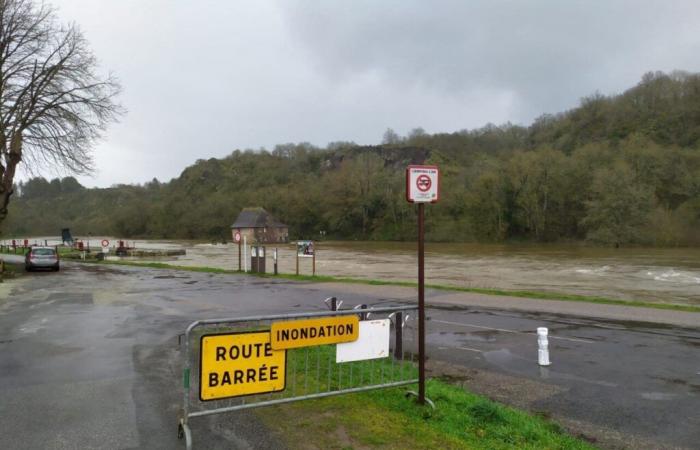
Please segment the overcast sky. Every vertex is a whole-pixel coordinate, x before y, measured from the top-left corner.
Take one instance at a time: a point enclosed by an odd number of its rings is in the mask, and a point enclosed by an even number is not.
[[[117,183],[140,183],[156,177],[164,182],[178,175],[197,159],[224,156],[236,149],[271,147],[278,143],[307,141],[323,147],[330,141],[350,140],[363,144],[377,144],[388,126],[403,135],[418,125],[430,133],[479,127],[489,122],[528,124],[541,113],[561,111],[576,106],[580,98],[598,90],[604,94],[618,93],[636,84],[647,70],[700,70],[700,1],[493,1],[378,1],[334,1],[48,0],[58,7],[60,20],[77,22],[87,37],[104,70],[114,71],[124,87],[121,102],[128,112],[95,149],[96,176],[79,178],[84,185],[105,187]]]

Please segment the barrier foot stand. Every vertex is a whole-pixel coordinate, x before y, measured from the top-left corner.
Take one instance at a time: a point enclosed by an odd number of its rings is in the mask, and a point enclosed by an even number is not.
[[[185,438],[186,448],[188,450],[192,450],[192,442],[191,431],[187,423],[182,418],[178,427],[178,439]]]

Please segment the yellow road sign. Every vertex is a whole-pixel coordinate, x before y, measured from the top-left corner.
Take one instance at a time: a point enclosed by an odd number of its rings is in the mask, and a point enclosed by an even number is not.
[[[200,377],[200,400],[204,401],[263,393],[283,391],[285,387],[286,377],[286,351],[273,350],[270,341],[270,332],[249,332],[229,334],[206,335],[201,338]]]
[[[297,320],[273,323],[271,329],[271,345],[274,350],[278,350],[337,343],[352,342],[359,338],[359,318],[355,315],[344,316],[330,317],[317,319]]]

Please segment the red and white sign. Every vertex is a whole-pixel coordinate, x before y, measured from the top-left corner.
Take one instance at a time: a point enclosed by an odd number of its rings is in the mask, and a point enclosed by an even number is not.
[[[236,231],[234,234],[234,242],[238,243],[239,242],[241,241],[241,236],[240,232]]]
[[[406,174],[406,197],[408,202],[415,203],[436,203],[439,199],[439,170],[437,166],[421,166],[413,165],[407,167]]]

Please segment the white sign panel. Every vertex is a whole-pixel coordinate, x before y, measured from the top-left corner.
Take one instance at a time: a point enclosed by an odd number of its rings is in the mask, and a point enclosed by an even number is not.
[[[355,342],[337,344],[336,355],[336,363],[349,362],[389,357],[390,329],[390,318],[385,320],[363,321],[359,321],[359,337]]]
[[[439,199],[439,169],[435,166],[408,166],[406,173],[406,191],[407,201],[414,203],[436,203]]]
[[[297,257],[314,257],[314,245],[313,241],[297,241]]]

